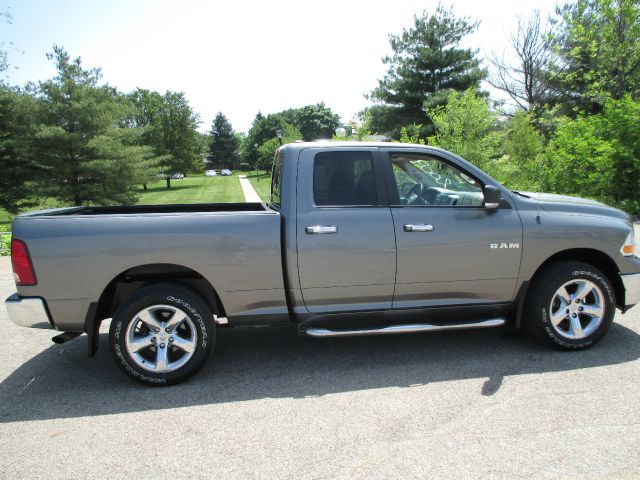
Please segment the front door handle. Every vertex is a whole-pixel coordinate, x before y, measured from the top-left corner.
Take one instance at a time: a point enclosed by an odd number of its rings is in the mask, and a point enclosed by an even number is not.
[[[434,230],[434,229],[433,225],[429,224],[405,224],[402,229],[406,232],[430,232]]]
[[[337,233],[338,230],[336,226],[330,225],[316,225],[314,226],[306,226],[304,231],[308,234],[330,234]]]

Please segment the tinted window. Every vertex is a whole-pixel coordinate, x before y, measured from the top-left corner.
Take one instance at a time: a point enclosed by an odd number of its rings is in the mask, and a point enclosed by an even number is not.
[[[271,193],[270,204],[280,209],[281,203],[281,190],[282,168],[283,161],[280,151],[278,151],[275,156],[272,170],[271,187]]]
[[[355,152],[323,152],[316,155],[314,160],[313,191],[315,204],[320,206],[375,205],[377,196],[376,192],[372,156],[371,152],[359,151]]]

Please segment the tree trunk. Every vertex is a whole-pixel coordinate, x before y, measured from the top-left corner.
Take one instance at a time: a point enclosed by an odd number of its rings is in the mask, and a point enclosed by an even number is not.
[[[170,189],[171,187],[171,178],[169,177],[166,178],[166,183],[167,187],[165,188]]]
[[[147,188],[147,183],[143,183],[143,190],[146,191],[147,191],[148,187]]]

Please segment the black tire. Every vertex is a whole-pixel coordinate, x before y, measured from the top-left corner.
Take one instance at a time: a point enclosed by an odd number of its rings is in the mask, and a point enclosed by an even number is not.
[[[525,306],[525,326],[533,337],[544,344],[567,350],[577,350],[587,348],[602,339],[612,325],[615,312],[615,295],[613,287],[605,275],[598,269],[586,263],[574,261],[560,261],[547,267],[537,275],[527,295]],[[579,309],[586,309],[590,307],[603,308],[603,313],[596,317],[580,313]],[[580,303],[578,286],[596,285],[589,294]],[[567,284],[565,292],[570,293],[570,299],[567,304],[562,300],[567,294],[557,295],[559,289]],[[580,328],[572,328],[572,318],[580,323]],[[566,317],[554,327],[552,316],[556,322],[564,315]],[[571,293],[575,285],[576,289]]]
[[[216,332],[212,312],[203,300],[191,290],[176,284],[155,284],[140,289],[124,304],[118,310],[112,320],[110,328],[110,347],[116,363],[128,376],[146,385],[161,386],[177,384],[191,377],[204,365],[214,346]],[[137,339],[146,344],[149,337],[153,343],[138,352],[131,353],[129,350]],[[138,315],[143,313],[148,320],[159,323],[160,328],[150,328]],[[180,311],[185,317],[172,331],[171,320],[182,318]],[[166,365],[166,370],[162,370],[158,365]],[[169,325],[167,331],[161,325]],[[161,364],[160,353],[164,356]],[[175,368],[171,370],[172,362]]]

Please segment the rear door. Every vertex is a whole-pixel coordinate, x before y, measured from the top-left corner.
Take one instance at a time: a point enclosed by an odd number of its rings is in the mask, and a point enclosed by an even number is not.
[[[512,301],[522,253],[522,227],[517,210],[506,198],[500,208],[493,210],[483,208],[483,181],[461,163],[439,151],[426,149],[413,151],[389,148],[383,152],[385,169],[397,244],[397,276],[393,308],[414,308],[451,305],[492,304]]]
[[[391,308],[395,280],[396,262],[395,237],[391,212],[387,204],[385,188],[378,149],[349,147],[341,150],[307,149],[301,151],[298,168],[297,217],[298,268],[302,293],[306,308],[312,313],[323,313],[374,310]]]

